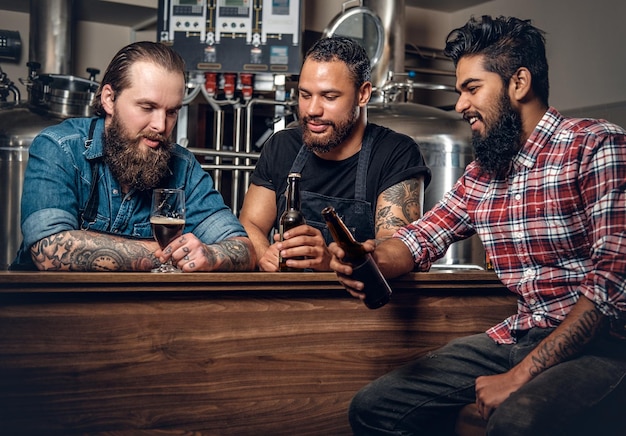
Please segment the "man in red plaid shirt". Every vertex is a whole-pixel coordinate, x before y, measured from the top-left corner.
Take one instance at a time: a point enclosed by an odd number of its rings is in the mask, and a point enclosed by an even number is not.
[[[518,312],[482,334],[457,339],[442,348],[384,376],[362,389],[352,400],[349,419],[355,434],[447,434],[452,432],[455,414],[466,404],[474,403],[487,423],[488,435],[534,435],[625,434],[626,422],[621,418],[626,400],[626,208],[626,131],[604,120],[566,118],[548,104],[549,85],[544,33],[525,19],[483,16],[448,34],[445,52],[455,63],[459,98],[455,108],[470,123],[476,159],[441,202],[417,221],[399,230],[392,238],[378,243],[365,241],[386,277],[395,277],[413,270],[426,271],[453,243],[478,233],[501,281],[518,296]],[[341,262],[343,251],[331,244],[332,267],[350,294],[363,299],[362,284],[350,278],[350,266]]]

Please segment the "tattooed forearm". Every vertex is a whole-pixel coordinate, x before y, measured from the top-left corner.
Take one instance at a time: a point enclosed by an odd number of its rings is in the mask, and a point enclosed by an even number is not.
[[[43,270],[72,271],[148,271],[160,264],[147,244],[142,241],[128,239],[117,236],[79,230],[63,232],[44,238],[36,243],[31,247],[31,256],[38,269]]]
[[[553,334],[540,343],[532,356],[532,365],[530,369],[531,376],[535,376],[557,363],[570,359],[580,353],[583,349],[596,335],[599,329],[601,329],[604,319],[603,315],[595,308],[583,312],[577,320],[562,331],[557,334]]]
[[[234,238],[222,241],[215,244],[204,246],[204,253],[211,270],[220,271],[249,271],[254,269],[256,264],[256,259],[252,253],[254,253],[251,242],[247,239],[241,238]]]

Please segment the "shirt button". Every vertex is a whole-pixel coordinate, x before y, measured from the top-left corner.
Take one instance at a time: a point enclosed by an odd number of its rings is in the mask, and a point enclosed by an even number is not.
[[[533,316],[533,320],[536,322],[541,322],[543,318],[543,316],[539,314],[534,314]]]
[[[529,268],[524,271],[524,277],[529,278],[534,276],[534,274],[533,270]]]
[[[521,200],[521,196],[520,194],[516,194],[514,198],[515,198],[515,200],[519,201]]]
[[[114,195],[116,195],[120,192],[116,189],[112,189],[114,190],[112,191]]]
[[[517,234],[516,232],[516,236],[518,240],[522,240],[524,238],[524,234],[522,232],[518,232]]]
[[[531,305],[535,305],[536,304],[536,300],[533,298],[532,297],[529,301],[530,306]]]

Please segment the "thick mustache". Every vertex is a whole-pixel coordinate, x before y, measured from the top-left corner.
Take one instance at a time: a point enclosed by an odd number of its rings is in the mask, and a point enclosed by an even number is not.
[[[167,143],[168,139],[162,135],[158,134],[147,134],[141,133],[143,134],[139,134],[137,138],[139,139],[141,138],[145,138],[149,140],[156,141],[163,143]]]
[[[303,119],[304,123],[311,123],[319,125],[329,125],[334,126],[334,123],[331,121],[318,118],[310,117],[306,117],[304,118]]]

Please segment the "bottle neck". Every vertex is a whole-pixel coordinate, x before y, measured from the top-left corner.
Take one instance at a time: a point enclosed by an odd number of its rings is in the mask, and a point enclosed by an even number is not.
[[[334,240],[339,243],[339,241],[346,243],[357,243],[354,237],[345,224],[339,217],[334,209],[328,208],[322,211],[323,216],[332,235]]]
[[[286,210],[301,210],[301,203],[299,182],[299,178],[295,177],[290,177],[289,180],[287,195]]]

